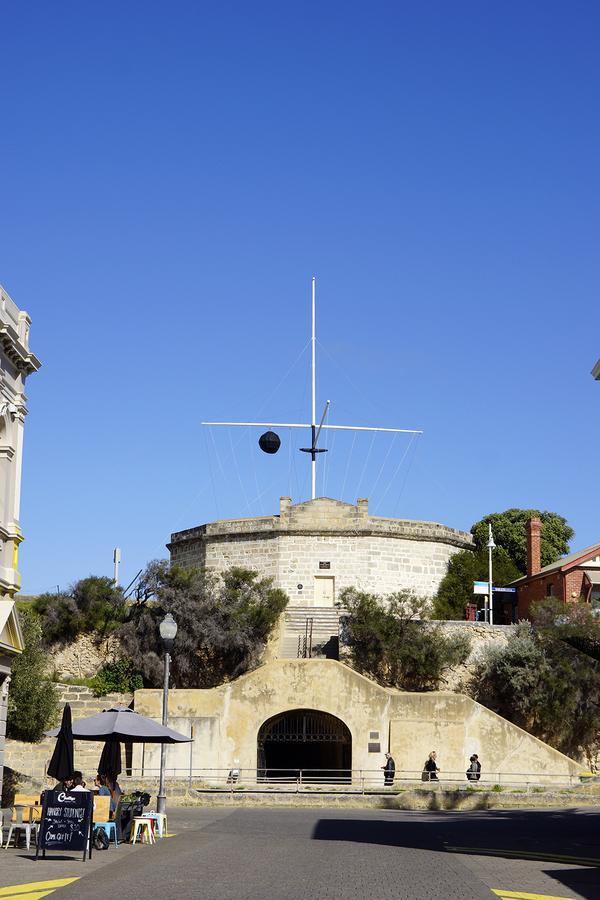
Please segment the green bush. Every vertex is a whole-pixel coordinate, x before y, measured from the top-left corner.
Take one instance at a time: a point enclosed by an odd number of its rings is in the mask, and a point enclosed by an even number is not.
[[[178,624],[171,670],[174,682],[180,687],[213,687],[237,677],[259,664],[265,646],[288,600],[286,593],[273,585],[272,578],[263,578],[255,571],[234,567],[218,575],[196,569],[185,569],[162,562],[154,562],[149,565],[142,579],[145,588],[140,602],[131,606],[128,620],[119,631],[123,652],[130,658],[148,686],[161,686],[164,669],[164,656],[159,633],[159,623],[166,613],[171,613]],[[151,604],[147,602],[146,589],[151,592],[155,601]]]
[[[383,599],[375,595],[349,588],[341,593],[340,600],[350,613],[344,628],[343,640],[351,651],[353,666],[360,672],[373,678],[383,685],[410,691],[437,690],[447,670],[465,661],[470,651],[470,643],[466,635],[446,636],[440,626],[420,621],[425,615],[427,602],[409,591],[398,592]]]
[[[600,731],[600,664],[591,657],[574,649],[560,638],[561,630],[554,633],[552,629],[532,629],[528,626],[522,626],[509,638],[505,647],[490,648],[478,663],[473,680],[473,694],[478,701],[562,752],[574,756],[585,755],[592,766],[597,748]]]
[[[7,736],[14,739],[29,742],[36,742],[42,739],[45,731],[54,724],[58,717],[59,699],[56,687],[46,673],[47,657],[42,644],[42,628],[39,616],[31,610],[23,610],[19,614],[25,645],[23,653],[15,659],[12,666],[11,681],[8,697],[7,722]]]
[[[111,578],[105,577],[91,576],[76,582],[68,592],[46,593],[38,596],[32,603],[33,610],[41,617],[43,640],[46,646],[56,642],[66,643],[74,641],[80,633],[93,633],[100,639],[115,631],[126,619],[126,604],[121,588],[115,586]]]
[[[106,664],[101,668],[90,682],[90,686],[95,696],[100,697],[114,692],[121,693],[131,693],[143,687],[143,678],[135,669],[132,660],[122,658]]]

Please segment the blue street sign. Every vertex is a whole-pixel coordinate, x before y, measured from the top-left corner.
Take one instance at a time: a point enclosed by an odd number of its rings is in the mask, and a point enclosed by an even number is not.
[[[495,592],[505,592],[514,593],[518,590],[517,589],[513,587],[495,587],[494,585],[493,590]]]

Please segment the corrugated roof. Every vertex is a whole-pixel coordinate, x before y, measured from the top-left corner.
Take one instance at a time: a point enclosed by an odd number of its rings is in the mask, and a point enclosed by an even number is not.
[[[593,585],[600,585],[600,569],[595,569],[591,570],[586,568],[585,574]]]

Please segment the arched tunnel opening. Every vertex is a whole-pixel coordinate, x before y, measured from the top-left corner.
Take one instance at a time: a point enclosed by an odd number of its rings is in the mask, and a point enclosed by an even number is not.
[[[264,722],[258,733],[257,759],[258,777],[262,780],[297,778],[302,772],[302,781],[347,783],[351,779],[352,756],[352,738],[349,730],[342,720],[328,713],[309,709],[295,709],[277,715]]]

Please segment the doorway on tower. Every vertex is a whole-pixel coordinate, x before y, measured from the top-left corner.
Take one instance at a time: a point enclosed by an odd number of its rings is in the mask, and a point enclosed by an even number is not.
[[[335,580],[334,576],[324,576],[320,575],[314,577],[314,600],[313,605],[316,607],[333,607],[335,602]]]
[[[335,716],[317,710],[297,709],[282,713],[267,720],[261,727],[258,734],[257,759],[258,779],[262,781],[293,780],[302,777],[302,782],[325,783],[349,783],[351,779],[352,753],[352,739],[348,727]]]

